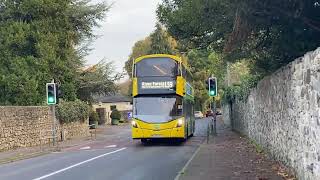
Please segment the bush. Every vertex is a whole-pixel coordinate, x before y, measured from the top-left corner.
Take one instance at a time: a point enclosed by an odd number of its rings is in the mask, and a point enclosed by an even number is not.
[[[91,109],[89,117],[89,121],[94,123],[100,120],[99,119],[98,113],[92,110]]]
[[[236,99],[243,101],[245,101],[249,95],[251,91],[252,88],[256,87],[259,80],[260,80],[260,76],[255,76],[249,75],[244,77],[243,77],[241,81],[241,84],[237,85],[234,85],[225,89],[223,94],[223,98],[222,99],[223,103],[235,102]]]
[[[89,117],[89,107],[85,102],[78,100],[74,101],[70,101],[68,102],[64,101],[60,101],[60,103],[57,108],[57,117],[61,123],[66,123],[78,121],[83,121]]]
[[[120,120],[121,119],[121,115],[119,111],[116,109],[112,111],[111,116],[110,114],[111,119],[116,119]]]

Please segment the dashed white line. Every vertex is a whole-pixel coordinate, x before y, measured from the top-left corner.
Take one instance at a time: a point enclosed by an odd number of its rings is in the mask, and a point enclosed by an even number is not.
[[[38,178],[32,179],[35,180],[41,180],[49,177],[54,175],[65,171],[70,169],[81,165],[92,161],[105,156],[119,152],[126,149],[127,148],[123,148],[110,152],[106,153],[95,157],[78,163],[67,167],[57,171],[51,173],[40,177]]]
[[[92,148],[89,146],[84,147],[80,148],[80,150],[87,150]]]
[[[105,146],[105,148],[114,148],[118,146],[116,145],[108,145],[110,146]]]

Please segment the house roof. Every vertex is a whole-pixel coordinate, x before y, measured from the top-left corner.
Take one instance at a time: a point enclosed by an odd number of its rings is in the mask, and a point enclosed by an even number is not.
[[[131,98],[125,96],[121,96],[119,95],[117,96],[107,96],[98,98],[97,101],[103,103],[108,103],[123,102],[131,102]]]

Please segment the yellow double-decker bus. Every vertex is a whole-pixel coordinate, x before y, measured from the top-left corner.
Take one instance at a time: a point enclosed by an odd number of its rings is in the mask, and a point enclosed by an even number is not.
[[[133,97],[133,109],[132,132],[132,139],[141,139],[142,144],[146,142],[150,139],[159,138],[169,138],[185,140],[194,133],[195,128],[194,107],[194,102],[193,89],[190,83],[191,79],[191,75],[187,68],[186,64],[180,57],[163,54],[156,54],[152,55],[143,56],[134,60],[132,77],[133,83],[132,91]]]

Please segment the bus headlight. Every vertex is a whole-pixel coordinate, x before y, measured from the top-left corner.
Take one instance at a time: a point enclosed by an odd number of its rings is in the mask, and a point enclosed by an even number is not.
[[[132,120],[131,125],[132,123],[132,127],[137,128],[138,128],[136,121]]]
[[[177,127],[182,127],[182,126],[184,122],[182,119],[179,119],[177,125]]]

